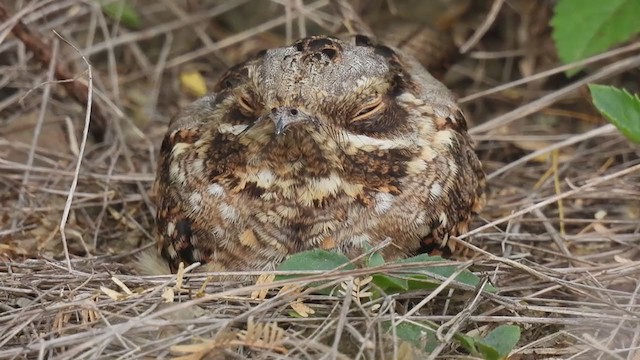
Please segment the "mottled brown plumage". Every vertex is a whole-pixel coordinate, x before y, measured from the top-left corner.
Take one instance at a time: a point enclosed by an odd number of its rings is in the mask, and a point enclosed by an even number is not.
[[[179,262],[204,262],[210,271],[271,270],[289,254],[314,248],[334,249],[352,256],[361,253],[365,244],[374,245],[390,237],[393,243],[384,249],[385,258],[392,259],[445,247],[448,237],[467,231],[472,213],[479,211],[484,203],[484,174],[467,133],[465,120],[449,91],[425,71],[415,60],[362,35],[343,41],[330,37],[313,37],[300,40],[290,46],[261,52],[251,59],[228,70],[211,94],[195,102],[171,123],[162,145],[156,183],[158,246],[174,271]]]

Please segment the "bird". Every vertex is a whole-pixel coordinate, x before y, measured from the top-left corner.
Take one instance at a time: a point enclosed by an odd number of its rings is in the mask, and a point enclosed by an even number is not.
[[[441,254],[456,252],[450,237],[467,232],[474,215],[480,212],[485,203],[485,175],[468,132],[465,118],[451,91],[428,73],[414,58],[363,34],[342,38],[327,36],[309,36],[290,45],[261,51],[227,70],[216,83],[212,92],[189,105],[171,121],[161,145],[154,188],[155,193],[157,248],[174,273],[180,263],[191,264],[199,261],[209,272],[272,271],[290,255],[313,249],[336,251],[352,258],[385,241],[391,242],[380,250],[385,259],[400,259],[422,253]]]

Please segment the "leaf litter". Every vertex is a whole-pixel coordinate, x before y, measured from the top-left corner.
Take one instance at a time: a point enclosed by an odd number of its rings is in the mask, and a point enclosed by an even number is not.
[[[530,79],[526,85],[489,93],[496,87],[561,66],[546,50],[552,40],[538,31],[549,23],[549,8],[517,0],[500,9],[489,30],[446,75],[445,82],[459,96],[490,181],[490,202],[473,226],[473,237],[462,236],[457,245],[469,248],[471,272],[496,288],[496,292],[481,291],[449,281],[448,286],[370,297],[377,292],[370,279],[381,273],[400,279],[407,274],[399,264],[385,263],[373,269],[355,267],[323,276],[320,271],[293,278],[275,279],[292,273],[269,273],[259,282],[214,281],[215,274],[190,270],[172,275],[139,276],[131,265],[140,253],[153,246],[153,208],[151,200],[157,150],[169,119],[216,79],[226,67],[263,48],[280,45],[302,33],[336,32],[346,18],[327,1],[261,1],[261,6],[230,0],[213,5],[201,0],[186,3],[135,1],[141,31],[105,18],[99,7],[75,0],[60,3],[38,0],[7,9],[49,43],[57,38],[52,29],[82,50],[93,65],[95,98],[102,119],[109,118],[108,143],[88,143],[65,230],[69,250],[71,271],[64,260],[59,224],[77,161],[84,109],[55,82],[46,98],[40,86],[49,76],[13,36],[0,38],[2,84],[8,84],[0,93],[0,202],[7,211],[0,214],[0,358],[143,358],[216,358],[387,359],[452,358],[469,354],[455,337],[486,337],[502,325],[519,325],[521,337],[512,353],[513,358],[633,358],[638,356],[640,253],[640,152],[591,108],[587,93],[560,93],[555,90],[577,81],[553,75]],[[432,22],[468,40],[475,25],[483,22],[490,9],[464,0],[442,8],[479,10],[437,13],[450,20]],[[374,31],[389,23],[388,6],[408,25],[423,11],[412,11],[416,2],[398,1],[373,6],[365,19]],[[397,336],[405,324],[433,324],[442,329],[427,355],[416,345]],[[76,50],[61,43],[58,50],[68,76],[87,85],[85,67]],[[551,104],[536,108],[534,115],[505,120],[496,115],[538,104],[535,99],[557,93]],[[619,53],[582,68],[595,73],[601,66],[622,63],[631,55]],[[629,84],[638,74],[608,75],[608,83]],[[183,74],[198,73],[192,92],[184,91]],[[314,287],[320,280],[337,291],[325,293]],[[353,9],[362,9],[362,1],[352,1]],[[134,97],[145,93],[145,102]]]

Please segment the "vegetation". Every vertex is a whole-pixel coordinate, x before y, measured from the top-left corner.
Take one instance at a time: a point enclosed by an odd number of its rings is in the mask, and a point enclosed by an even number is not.
[[[640,149],[640,54],[640,2],[636,0],[481,1],[457,0],[420,1],[236,0],[215,1],[71,0],[65,1],[0,2],[0,192],[0,354],[0,358],[156,358],[443,359],[639,358],[637,289],[640,276]],[[470,231],[452,240],[469,251],[469,257],[458,261],[426,255],[395,261],[385,260],[379,247],[352,261],[335,251],[315,250],[290,256],[274,272],[246,273],[259,281],[234,282],[216,281],[217,273],[201,273],[197,264],[170,275],[140,276],[132,266],[139,254],[153,244],[153,207],[150,200],[156,157],[167,123],[178,110],[209,90],[225,68],[264,48],[281,45],[303,35],[366,29],[361,20],[383,39],[417,55],[425,63],[443,53],[452,64],[445,73],[432,69],[459,97],[490,182],[489,203]],[[91,127],[86,124],[88,90],[92,90]],[[458,56],[451,56],[446,45],[452,45]]]

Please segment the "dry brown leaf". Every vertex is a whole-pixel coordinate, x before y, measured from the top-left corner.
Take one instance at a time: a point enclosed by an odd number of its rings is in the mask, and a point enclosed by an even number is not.
[[[406,341],[401,341],[398,348],[397,359],[398,360],[417,360],[418,358],[416,357],[417,349],[410,343]]]
[[[59,311],[54,318],[53,323],[53,328],[60,332],[64,329],[65,324],[69,322],[71,315],[70,313],[66,313],[62,311]]]
[[[165,303],[169,303],[174,302],[175,298],[174,288],[165,288],[161,296],[164,300]]]
[[[115,209],[111,207],[106,208],[109,212],[112,218],[120,223],[130,230],[134,230],[138,228],[138,227],[134,222],[130,221],[128,217],[123,215]],[[104,194],[106,198],[111,198],[113,195],[113,193]]]
[[[268,293],[269,289],[270,288],[265,288],[267,287],[252,291],[250,298],[256,300],[264,300],[266,297]],[[268,284],[273,283],[273,282],[275,278],[275,274],[261,274],[258,278],[255,284],[258,285]]]
[[[298,298],[289,304],[289,305],[299,316],[307,318],[310,314],[314,314],[315,310],[304,304],[302,298]],[[287,293],[294,296],[301,293],[303,289],[299,286],[293,284],[289,284],[284,286],[279,290],[278,295],[285,293]]]
[[[285,330],[279,327],[276,322],[270,323],[255,323],[253,317],[249,317],[247,324],[247,330],[239,332],[238,338],[242,343],[243,346],[261,349],[265,349],[283,354],[285,354],[289,351],[281,345],[285,338]]]
[[[206,295],[206,291],[205,291],[208,284],[211,282],[212,278],[213,277],[208,276],[203,282],[201,286],[195,294],[194,296],[197,298],[198,298],[202,297]]]
[[[611,231],[603,224],[599,222],[596,222],[592,224],[594,231],[601,235],[610,235],[611,233]]]
[[[122,300],[125,296],[125,295],[118,292],[114,290],[101,286],[100,289],[102,292],[108,296],[113,300],[118,301]]]
[[[602,210],[598,210],[594,215],[594,218],[597,220],[602,220],[607,216],[607,212],[606,211],[601,209]]]
[[[618,263],[627,264],[632,263],[634,262],[630,259],[619,255],[614,255],[614,260]]]
[[[98,320],[99,319],[99,315],[98,314],[95,310],[89,309],[84,309],[79,313],[81,314],[82,322],[83,324],[87,324],[92,323]]]
[[[316,310],[314,310],[305,304],[303,303],[301,299],[296,300],[296,301],[289,304],[292,309],[300,316],[305,318],[309,316],[310,314],[314,314]]]
[[[128,295],[133,295],[133,292],[120,280],[114,276],[110,279]]]
[[[198,343],[172,346],[170,350],[175,353],[187,353],[187,355],[172,358],[174,359],[189,360],[198,360],[203,358],[208,355],[213,351],[224,348],[229,349],[235,348],[240,346],[277,352],[285,355],[289,351],[281,345],[285,338],[285,331],[274,323],[255,323],[251,316],[247,323],[247,330],[236,332],[223,332],[214,339],[204,340]]]
[[[180,262],[178,270],[176,274],[176,283],[174,287],[175,290],[179,291],[182,289],[183,285],[185,270],[185,266],[183,262]]]
[[[352,280],[348,280],[353,282],[351,294],[352,298],[359,303],[361,303],[361,299],[365,298],[369,298],[372,296],[371,288],[371,284],[373,279],[372,276],[369,276],[364,278],[356,278]],[[341,283],[342,290],[337,291],[342,295],[345,295],[349,285],[347,281]]]

